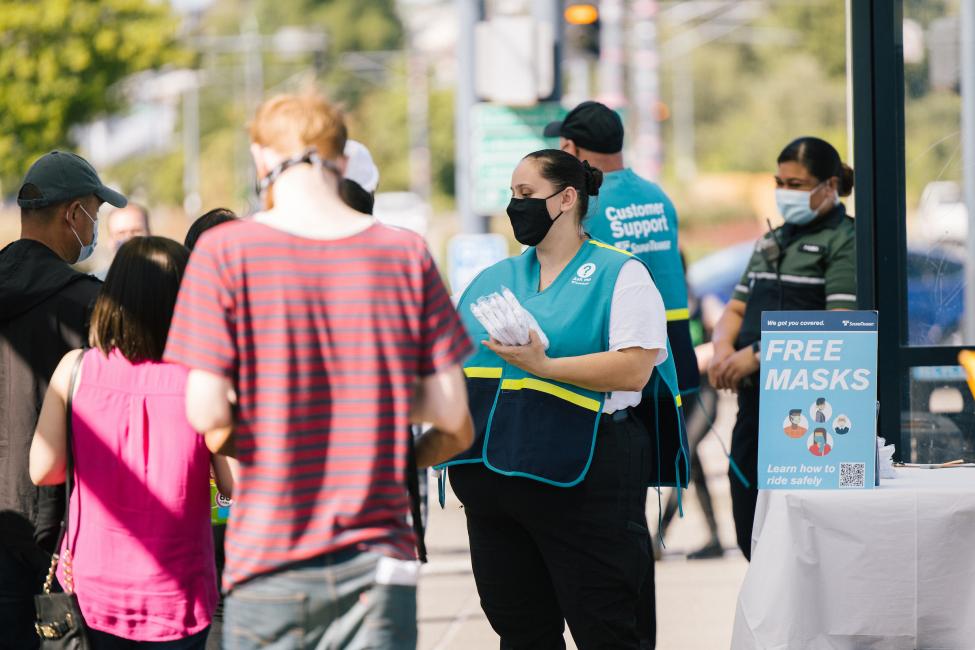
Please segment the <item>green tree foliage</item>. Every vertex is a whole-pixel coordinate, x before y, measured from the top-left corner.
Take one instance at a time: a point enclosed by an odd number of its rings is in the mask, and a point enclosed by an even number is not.
[[[120,101],[111,91],[113,84],[133,73],[175,61],[181,56],[175,44],[177,24],[167,3],[144,0],[0,0],[0,180],[5,188],[15,187],[32,160],[50,149],[69,146],[67,135],[71,127],[118,107]]]

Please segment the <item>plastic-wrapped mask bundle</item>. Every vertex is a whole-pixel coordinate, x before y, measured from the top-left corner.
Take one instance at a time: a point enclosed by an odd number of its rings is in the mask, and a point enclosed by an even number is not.
[[[548,349],[549,341],[532,314],[525,309],[509,289],[502,287],[501,292],[496,292],[481,297],[470,306],[471,312],[484,327],[492,338],[504,345],[512,346],[529,344],[529,331],[534,330],[538,335],[544,349]]]

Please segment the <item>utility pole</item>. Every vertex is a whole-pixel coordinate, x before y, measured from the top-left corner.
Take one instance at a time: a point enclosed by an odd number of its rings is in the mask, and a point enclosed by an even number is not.
[[[633,57],[631,61],[633,110],[635,114],[636,136],[632,152],[633,168],[640,175],[653,181],[660,177],[661,159],[660,127],[657,118],[657,107],[659,100],[659,59],[657,49],[658,36],[656,22],[658,7],[656,0],[633,0],[631,18],[633,43],[632,47]]]
[[[551,25],[554,41],[552,59],[554,63],[554,75],[553,92],[548,98],[541,98],[545,101],[558,101],[562,94],[562,84],[561,67],[563,22],[560,10],[561,0],[533,0],[531,8],[533,18],[540,23]]]
[[[182,126],[183,148],[183,207],[186,214],[190,216],[197,214],[202,206],[202,202],[200,194],[200,132],[199,119],[200,115],[199,104],[199,75],[197,74],[190,85],[183,94],[182,101]]]
[[[599,20],[600,24],[599,39],[599,65],[598,69],[599,89],[599,100],[611,108],[619,108],[627,104],[624,86],[625,51],[624,44],[624,0],[601,0],[599,7]]]
[[[673,138],[676,172],[679,179],[684,183],[693,180],[697,174],[695,150],[696,144],[693,57],[693,49],[684,56],[675,58],[672,80],[672,92]]]
[[[486,233],[486,222],[474,213],[471,191],[473,179],[473,171],[471,167],[471,153],[472,112],[477,99],[474,86],[475,80],[475,28],[483,13],[482,0],[455,0],[459,19],[459,30],[456,48],[457,72],[457,79],[455,105],[455,193],[462,233]]]
[[[407,106],[409,153],[409,167],[410,189],[428,203],[431,195],[431,155],[429,141],[429,88],[428,67],[425,54],[416,46],[414,33],[411,29],[408,35],[407,64]]]

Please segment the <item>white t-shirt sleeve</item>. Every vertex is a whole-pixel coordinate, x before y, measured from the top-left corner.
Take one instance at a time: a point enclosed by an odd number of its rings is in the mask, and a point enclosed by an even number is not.
[[[656,359],[655,365],[659,365],[667,359],[667,331],[666,310],[660,293],[645,266],[636,260],[630,260],[623,265],[617,279],[612,299],[610,318],[609,347],[611,351],[636,347],[661,350]]]

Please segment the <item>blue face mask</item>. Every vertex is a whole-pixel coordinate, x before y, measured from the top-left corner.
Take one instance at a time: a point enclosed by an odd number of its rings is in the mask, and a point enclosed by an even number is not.
[[[97,244],[98,234],[98,223],[96,219],[92,218],[83,205],[79,204],[79,206],[86,215],[92,222],[94,226],[92,240],[90,244],[85,245],[75,229],[71,227],[72,232],[74,233],[81,247],[78,258],[75,263],[80,263],[86,260],[92,255]]]
[[[796,225],[803,225],[812,222],[819,214],[819,210],[813,210],[810,206],[812,193],[824,185],[822,183],[811,191],[776,188],[775,195],[777,207],[785,222]],[[835,196],[834,205],[839,203],[839,197]],[[822,208],[823,202],[819,207]]]

